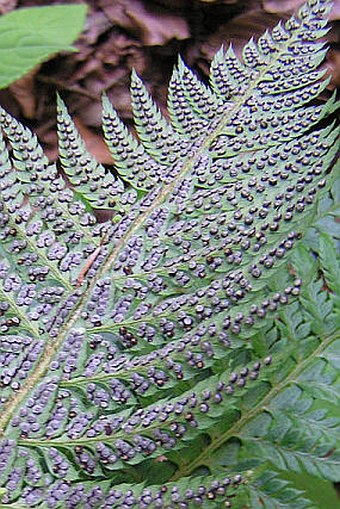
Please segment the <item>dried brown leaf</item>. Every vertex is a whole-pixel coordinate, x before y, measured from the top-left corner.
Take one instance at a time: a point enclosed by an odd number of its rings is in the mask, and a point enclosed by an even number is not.
[[[39,67],[32,71],[27,74],[23,77],[10,85],[9,89],[13,97],[19,105],[22,115],[26,118],[30,119],[34,118],[36,109],[36,102],[35,79],[36,74],[38,71]]]
[[[305,3],[305,0],[263,0],[263,8],[266,12],[273,13],[291,13],[296,10]],[[333,0],[333,5],[331,13],[329,18],[331,21],[340,19],[340,0]]]
[[[100,0],[99,4],[109,19],[114,23],[132,32],[145,46],[163,45],[174,39],[183,40],[190,37],[190,33],[188,24],[186,20],[175,12],[169,13],[169,11],[160,6],[155,5],[151,6],[139,0],[117,0],[113,2],[110,0]]]

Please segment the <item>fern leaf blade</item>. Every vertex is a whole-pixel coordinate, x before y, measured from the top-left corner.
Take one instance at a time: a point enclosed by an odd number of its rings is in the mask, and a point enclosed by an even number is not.
[[[96,208],[119,208],[124,187],[121,181],[114,178],[112,174],[106,172],[103,166],[95,161],[90,155],[86,149],[67,110],[65,105],[59,96],[57,98],[58,120],[59,156],[62,167],[75,189],[91,207]],[[118,201],[117,207],[113,205]],[[86,175],[83,174],[86,167]]]

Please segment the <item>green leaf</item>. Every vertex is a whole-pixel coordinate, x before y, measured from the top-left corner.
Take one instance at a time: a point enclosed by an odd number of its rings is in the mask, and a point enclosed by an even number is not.
[[[84,25],[87,8],[85,4],[63,5],[17,9],[5,15],[0,18],[0,88],[4,88],[24,75],[52,55],[61,51],[73,51],[74,49],[71,45],[78,37]]]
[[[294,487],[304,491],[304,495],[308,497],[317,509],[326,509],[324,508],[340,509],[340,501],[332,483],[318,479],[307,474],[299,475],[288,473],[283,476],[292,483]]]
[[[321,259],[326,281],[328,285],[330,290],[334,293],[337,298],[337,302],[339,305],[340,293],[340,271],[338,262],[337,257],[337,253],[335,244],[332,238],[326,233],[322,232],[320,236],[320,243],[319,252]]]

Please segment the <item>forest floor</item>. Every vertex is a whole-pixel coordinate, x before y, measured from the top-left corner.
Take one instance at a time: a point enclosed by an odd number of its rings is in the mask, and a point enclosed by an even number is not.
[[[265,30],[273,26],[281,19],[285,19],[302,4],[302,0],[88,0],[88,15],[84,31],[76,43],[78,52],[57,55],[6,89],[0,91],[0,103],[17,118],[23,121],[36,132],[50,159],[54,160],[57,156],[56,115],[55,96],[57,90],[64,99],[89,150],[101,163],[111,165],[112,161],[101,135],[101,99],[103,92],[107,93],[120,115],[128,125],[132,125],[132,118],[129,91],[130,76],[132,68],[142,77],[162,111],[166,114],[167,89],[172,70],[179,53],[188,66],[195,70],[200,77],[208,81],[209,65],[214,55],[221,45],[227,46],[231,41],[236,53],[240,54],[243,45],[251,36],[257,37]],[[330,91],[340,85],[340,0],[335,0],[331,17],[333,29],[329,34],[330,49],[325,64],[334,75],[329,86]],[[68,3],[85,3],[73,0],[45,2],[40,0],[0,0],[0,14],[22,7]]]

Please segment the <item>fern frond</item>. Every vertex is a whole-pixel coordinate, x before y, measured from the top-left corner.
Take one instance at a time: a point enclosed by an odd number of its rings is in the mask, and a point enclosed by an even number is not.
[[[311,104],[327,84],[318,68],[326,49],[318,39],[326,33],[327,0],[310,0],[295,17],[245,46],[241,62],[231,48],[219,51],[211,66],[211,88],[202,84],[180,59],[169,86],[169,123],[161,114],[139,77],[133,72],[131,92],[138,141],[123,124],[105,96],[103,102],[103,127],[117,175],[106,170],[89,155],[62,101],[58,99],[59,144],[62,175],[48,161],[33,134],[2,109],[0,151],[0,392],[0,483],[7,492],[1,494],[3,507],[74,508],[140,508],[243,507],[305,508],[313,506],[272,471],[308,472],[325,479],[338,480],[337,420],[331,409],[338,403],[338,344],[336,251],[331,237],[323,233],[299,239],[328,207],[327,186],[337,150],[338,129],[331,117],[336,105],[334,96],[323,107]],[[114,211],[112,222],[97,224],[94,213],[98,207]]]
[[[277,473],[268,471],[265,472],[256,480],[254,484],[247,487],[248,495],[247,505],[236,505],[236,508],[247,507],[254,509],[315,509],[315,505],[304,497],[303,491],[292,488],[288,482],[279,478]]]
[[[158,170],[159,166],[153,158],[149,156],[143,145],[139,143],[128,131],[127,127],[123,124],[107,97],[104,96],[103,103],[103,127],[105,140],[111,153],[117,170],[120,176],[135,189],[148,190],[152,189],[154,185],[158,183],[160,179]],[[129,200],[128,203],[133,204],[135,200]]]
[[[86,202],[93,208],[112,208],[114,211],[118,195],[120,204],[125,203],[121,196],[124,191],[124,186],[121,180],[116,178],[101,165],[94,160],[87,151],[84,143],[81,139],[63,101],[58,95],[57,101],[58,111],[58,122],[59,152],[61,167],[69,179],[70,183],[74,186]]]

